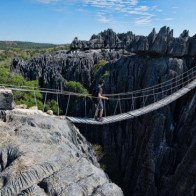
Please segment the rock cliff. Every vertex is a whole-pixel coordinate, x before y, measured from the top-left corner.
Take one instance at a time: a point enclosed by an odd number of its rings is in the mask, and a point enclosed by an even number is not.
[[[92,127],[80,127],[86,138],[93,143],[98,143],[102,145],[106,153],[103,164],[113,165],[113,167],[109,167],[107,171],[111,178],[122,187],[126,195],[194,195],[196,182],[195,170],[196,161],[195,157],[196,137],[196,92],[194,89],[192,92],[175,102],[161,109],[134,119],[100,127],[93,127],[94,132],[90,131]],[[165,57],[157,57],[139,56],[135,55],[130,57],[123,57],[114,63],[108,64],[96,75],[98,79],[105,71],[109,71],[110,75],[106,78],[105,89],[106,93],[113,92],[111,93],[125,92],[147,87],[172,78],[177,74],[179,74],[193,66],[196,66],[194,59],[190,60]],[[114,109],[114,103],[107,102],[107,114],[112,116]],[[122,110],[127,109],[124,107],[130,107],[127,103],[125,106],[122,102]]]
[[[59,89],[63,89],[63,84],[65,80],[72,81],[77,81],[82,83],[86,89],[90,87],[93,80],[94,76],[92,69],[93,65],[97,63],[100,59],[104,59],[108,61],[118,60],[122,55],[122,51],[114,51],[102,50],[104,51],[98,50],[99,51],[93,50],[89,51],[83,52],[78,51],[70,52],[60,51],[56,53],[52,54],[47,53],[43,55],[33,58],[29,61],[24,61],[21,59],[13,59],[12,68],[11,66],[12,72],[22,74],[26,79],[33,80],[39,80],[40,86],[43,87]]]
[[[110,182],[107,176],[100,168],[91,146],[81,134],[77,128],[65,120],[54,117],[48,116],[39,111],[20,109],[13,109],[15,110],[0,111],[0,192],[0,196],[28,195],[41,196],[51,195],[52,196],[58,195],[75,196],[83,195],[88,196],[92,195],[95,196],[104,195],[119,196],[123,195],[121,189],[114,184]]]

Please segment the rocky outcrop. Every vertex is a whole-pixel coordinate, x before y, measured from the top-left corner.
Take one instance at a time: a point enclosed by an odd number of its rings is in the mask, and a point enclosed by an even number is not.
[[[196,113],[196,91],[194,90],[174,103],[158,110],[134,119],[96,128],[93,126],[94,132],[90,131],[93,127],[80,127],[80,129],[87,139],[93,143],[98,143],[102,145],[106,154],[102,164],[113,165],[107,171],[112,180],[119,184],[126,195],[147,195],[151,196],[162,195],[194,195],[196,178],[194,174],[196,172],[195,168],[196,162],[195,156],[196,140],[196,123],[195,119]],[[113,93],[126,92],[148,87],[170,79],[195,65],[195,59],[159,57],[142,56],[134,55],[135,56],[123,57],[114,63],[108,64],[97,73],[97,79],[107,71],[110,73],[105,80],[105,93]],[[112,100],[106,103],[107,115],[113,115],[115,104]],[[122,111],[126,111],[127,108],[131,108],[130,100],[127,102],[121,102]]]
[[[188,59],[184,58],[180,59],[181,58],[157,57],[142,56],[136,55],[130,56],[123,56],[117,61],[113,63],[108,63],[101,69],[99,71],[95,77],[95,81],[98,82],[101,77],[104,73],[108,72],[108,75],[105,79],[106,84],[105,85],[105,94],[114,93],[129,92],[140,89],[149,87],[165,81],[171,79],[177,75],[182,73],[187,70],[196,65],[196,62],[194,58],[190,58]]]
[[[196,43],[196,36],[189,37],[189,32],[186,30],[181,34],[179,38],[173,38],[173,30],[165,26],[160,29],[159,33],[156,33],[155,29],[147,36],[139,36],[135,35],[131,32],[124,33],[122,34],[118,34],[109,29],[96,35],[93,35],[89,41],[81,41],[75,38],[71,45],[72,50],[79,49],[83,50],[88,49],[99,49],[103,48],[112,49],[124,49],[130,52],[142,54],[157,55],[166,56],[166,55],[174,57],[192,56],[196,56],[195,41]]]
[[[26,79],[33,80],[39,80],[40,86],[43,87],[58,89],[63,89],[64,84],[65,80],[70,81],[76,81],[80,82],[87,88],[89,88],[94,76],[92,70],[93,65],[97,63],[100,59],[104,59],[108,61],[118,60],[122,55],[122,51],[110,51],[106,50],[100,51],[102,50],[95,51],[91,50],[84,52],[76,51],[68,53],[63,51],[60,51],[54,54],[46,54],[33,58],[29,61],[24,61],[20,59],[14,59],[12,65],[11,69],[13,73],[22,74]]]
[[[64,119],[62,120],[56,117],[44,115],[40,112],[18,109],[11,111],[5,111],[3,121],[0,115],[0,196],[27,195],[43,196],[50,195],[64,195],[69,196],[90,195],[97,196],[101,195],[106,196],[121,196],[123,194],[120,188],[114,184],[110,182],[105,173],[101,170],[92,150],[91,146],[75,127]]]
[[[11,91],[10,90],[0,89],[0,110],[12,110],[14,105],[13,104],[13,95]]]

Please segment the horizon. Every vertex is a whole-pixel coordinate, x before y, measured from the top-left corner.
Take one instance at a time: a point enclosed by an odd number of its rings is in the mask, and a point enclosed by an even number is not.
[[[154,27],[157,33],[161,27],[166,26],[174,30],[174,37],[178,37],[185,29],[189,31],[189,35],[192,36],[196,34],[196,28],[194,24],[194,18],[196,18],[196,13],[194,7],[196,7],[196,1],[190,0],[186,2],[179,0],[167,0],[163,2],[160,0],[108,0],[62,0],[19,0],[16,2],[12,0],[8,2],[4,0],[1,4],[0,10],[2,18],[0,22],[2,29],[0,32],[0,41],[17,41],[39,43],[47,43],[60,45],[63,44],[69,44],[73,41],[74,37],[78,37],[81,40],[89,40],[92,35],[99,33],[110,28],[117,33],[126,33],[127,31],[131,31],[137,35],[148,35]]]

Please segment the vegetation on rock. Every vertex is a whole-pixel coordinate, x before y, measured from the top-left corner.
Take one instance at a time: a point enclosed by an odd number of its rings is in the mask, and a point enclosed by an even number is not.
[[[34,80],[35,81],[29,81],[25,80],[22,76],[15,74],[11,74],[8,70],[7,68],[1,68],[0,66],[0,84],[10,85],[23,86],[27,86],[32,89],[34,88],[38,88],[38,81]],[[18,105],[22,104],[26,104],[28,108],[36,105],[36,101],[39,109],[40,109],[43,107],[42,100],[42,95],[39,90],[34,91],[30,92],[14,91],[13,92],[15,103]],[[36,96],[36,100],[35,98]]]
[[[88,91],[80,82],[72,81],[66,81],[65,83],[66,89],[67,91],[79,93],[86,95],[88,95]]]
[[[106,60],[102,59],[98,62],[98,63],[93,66],[93,73],[95,74],[108,62]]]

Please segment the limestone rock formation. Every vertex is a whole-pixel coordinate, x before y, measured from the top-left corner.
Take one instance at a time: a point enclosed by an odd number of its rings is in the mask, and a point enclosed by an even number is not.
[[[80,133],[78,129],[64,119],[62,120],[55,117],[48,116],[41,113],[31,112],[27,112],[27,110],[17,109],[12,111],[4,111],[0,117],[0,196],[28,195],[41,196],[51,195],[78,196],[82,195],[89,196],[109,196],[122,196],[123,194],[120,188],[114,184],[110,182],[105,173],[101,170],[90,145]]]
[[[196,89],[175,102],[165,107],[158,110],[134,119],[96,128],[93,126],[94,131],[91,132],[92,127],[80,127],[80,129],[87,139],[93,143],[98,143],[102,145],[106,153],[105,162],[112,166],[107,171],[109,175],[123,190],[125,194],[129,196],[144,195],[148,196],[183,195],[194,195],[196,190],[196,171],[195,167],[196,163],[196,109]],[[195,59],[160,57],[154,57],[134,55],[132,56],[123,57],[114,63],[108,64],[95,76],[98,78],[106,71],[110,73],[105,80],[105,93],[111,93],[128,92],[148,87],[170,79],[190,68],[196,65]],[[113,115],[115,104],[111,101],[106,104],[107,111],[107,115]],[[131,108],[130,101],[125,102],[121,102],[122,111],[126,111],[127,108]]]
[[[196,112],[196,93],[194,90],[172,104],[153,112],[137,118],[105,126],[98,127],[84,126],[78,125],[81,131],[90,142],[102,145],[105,153],[105,161],[107,172],[111,179],[121,187],[126,196],[147,195],[148,196],[181,195],[195,195],[196,180],[195,173],[195,169],[196,161],[195,157],[196,135],[196,124],[195,120]],[[57,81],[72,80],[80,81],[89,89],[93,88],[101,77],[105,75],[105,93],[118,93],[136,90],[158,84],[172,78],[196,65],[196,36],[190,37],[186,30],[177,38],[173,38],[173,31],[164,26],[157,34],[155,29],[147,36],[136,36],[132,32],[117,34],[111,30],[105,31],[97,35],[93,35],[90,40],[85,42],[75,39],[71,48],[77,51],[61,52],[52,55],[46,54],[35,58],[27,62],[17,60],[12,67],[12,71],[21,74],[29,79],[39,78],[40,83],[42,87],[60,87]],[[92,73],[92,66],[101,58],[110,61],[95,74]],[[113,115],[115,104],[108,101],[106,105],[107,111],[107,115]],[[106,184],[99,192],[99,187],[95,192],[100,194],[104,193],[111,184]],[[122,109],[130,108],[130,102],[125,104],[121,103]],[[5,113],[0,114],[5,120]],[[126,49],[129,52],[123,55]]]
[[[82,52],[78,51],[67,53],[63,51],[60,51],[54,54],[46,54],[33,58],[29,61],[24,61],[20,59],[13,59],[12,68],[11,68],[13,73],[22,74],[26,78],[30,80],[39,80],[40,86],[43,87],[58,89],[62,89],[64,84],[65,80],[70,81],[76,81],[80,82],[87,88],[89,88],[93,79],[93,74],[92,69],[93,65],[97,63],[100,59],[104,59],[110,61],[119,59],[122,55],[122,51],[111,51],[105,50],[101,51],[101,50],[96,51],[90,50],[91,51]]]
[[[135,35],[131,32],[124,33],[118,34],[109,29],[96,35],[93,35],[89,41],[81,41],[77,38],[72,42],[71,47],[74,50],[79,49],[83,50],[90,49],[99,49],[103,48],[112,49],[124,49],[130,52],[139,53],[143,53],[151,55],[159,55],[163,56],[168,55],[174,57],[192,56],[196,56],[195,44],[194,44],[196,40],[194,36],[189,38],[189,34],[187,30],[183,31],[179,38],[173,38],[173,31],[169,27],[163,26],[157,34],[155,29],[147,36],[139,36]]]

